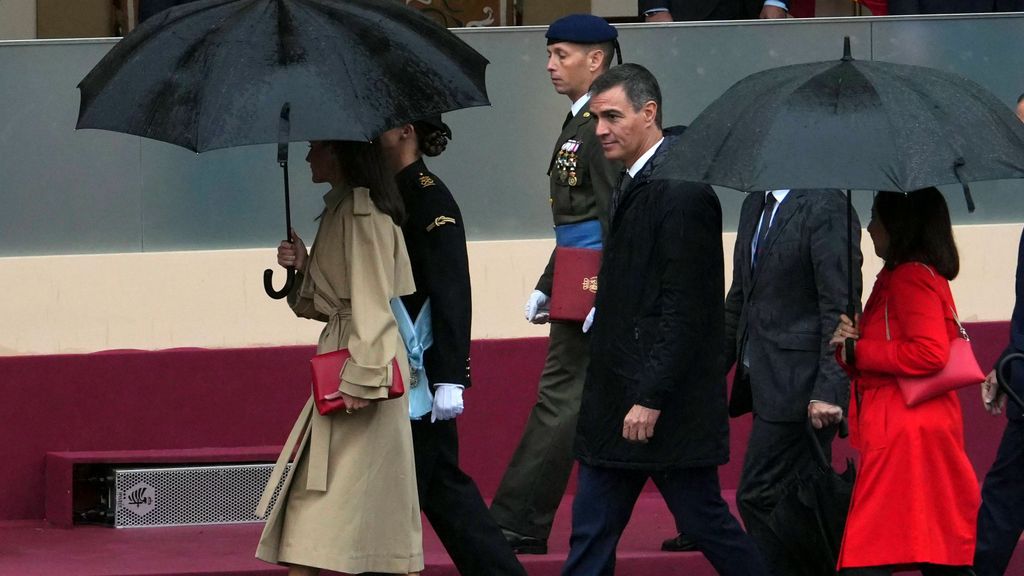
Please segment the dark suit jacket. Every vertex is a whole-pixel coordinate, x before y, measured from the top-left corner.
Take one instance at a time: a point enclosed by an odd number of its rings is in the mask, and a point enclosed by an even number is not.
[[[1000,361],[1006,356],[1012,353],[1024,353],[1024,233],[1022,233],[1019,246],[1016,272],[1015,291],[1016,298],[1011,320],[1009,345],[1000,356]],[[1015,360],[1010,363],[1010,385],[1019,396],[1024,396],[1024,361]],[[1018,406],[1011,401],[1007,405],[1006,414],[1011,420],[1024,421],[1024,414]]]
[[[837,190],[792,190],[779,206],[765,241],[767,245],[755,271],[751,270],[751,245],[764,206],[764,192],[749,194],[742,205],[734,256],[733,281],[725,303],[726,329],[725,349],[727,368],[735,363],[737,368],[730,411],[735,416],[748,380],[754,413],[767,421],[796,422],[805,420],[809,400],[820,400],[847,408],[849,399],[849,380],[836,361],[829,340],[848,302],[847,219],[845,196]],[[851,231],[854,250],[854,299],[859,310],[861,291],[860,224],[855,214]],[[749,369],[742,363],[745,343]]]
[[[725,20],[754,19],[758,17],[763,6],[764,0],[639,0],[639,12],[642,16],[647,10],[658,8],[667,8],[675,21]]]

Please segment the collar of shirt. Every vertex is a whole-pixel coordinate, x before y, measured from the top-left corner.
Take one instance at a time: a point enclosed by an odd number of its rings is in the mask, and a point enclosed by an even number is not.
[[[591,93],[587,92],[572,104],[571,108],[571,112],[574,117],[580,112],[584,106],[586,106],[591,98]]]
[[[656,142],[656,143],[637,159],[637,160],[627,171],[631,178],[635,178],[637,174],[651,158],[656,152],[664,140],[664,136]]]

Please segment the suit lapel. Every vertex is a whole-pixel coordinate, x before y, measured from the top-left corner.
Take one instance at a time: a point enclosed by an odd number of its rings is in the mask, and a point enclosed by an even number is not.
[[[779,206],[773,218],[771,226],[765,239],[766,246],[761,259],[768,260],[772,252],[774,245],[777,240],[784,232],[786,227],[794,215],[799,212],[803,204],[802,199],[804,192],[800,191],[791,190],[785,199]],[[751,281],[751,287],[757,280],[764,266],[759,266],[754,272]],[[750,249],[748,244],[747,250],[749,254]]]
[[[764,204],[764,192],[753,192],[745,199],[741,209],[741,214],[737,231],[737,243],[739,254],[739,260],[743,281],[743,285],[749,287],[752,280],[751,262],[752,258],[751,245]]]

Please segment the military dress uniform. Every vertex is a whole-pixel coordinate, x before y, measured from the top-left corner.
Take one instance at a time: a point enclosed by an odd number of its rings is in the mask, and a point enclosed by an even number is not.
[[[564,493],[573,465],[572,451],[582,390],[589,359],[589,339],[579,322],[552,321],[550,325],[549,348],[538,388],[538,397],[518,446],[497,490],[491,511],[501,528],[526,536],[546,541],[551,529],[555,513]],[[549,168],[551,209],[555,226],[571,225],[595,220],[600,222],[602,239],[606,232],[610,200],[621,166],[605,159],[601,145],[595,134],[597,119],[586,104],[574,117],[568,118],[555,145]],[[554,257],[553,253],[535,289],[550,296],[552,292]]]
[[[447,383],[470,387],[469,357],[471,318],[471,293],[465,232],[459,208],[447,187],[419,159],[398,173],[396,180],[406,206],[407,216],[402,229],[411,263],[417,292],[401,298],[410,316],[414,320],[429,297],[431,308],[433,345],[424,352],[424,367],[431,386]],[[457,427],[454,419],[431,422],[430,414],[411,422],[420,506],[463,576],[526,575],[492,517],[474,481],[459,468]]]

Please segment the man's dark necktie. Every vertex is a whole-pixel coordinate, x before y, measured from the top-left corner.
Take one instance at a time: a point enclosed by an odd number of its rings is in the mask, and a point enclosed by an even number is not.
[[[617,211],[619,205],[625,193],[629,188],[633,179],[624,168],[621,173],[617,184],[612,196],[610,216],[614,217]]]
[[[571,110],[570,112],[568,112],[564,120],[562,125],[562,129],[564,130],[572,120],[574,116]]]
[[[768,247],[765,241],[768,234],[773,214],[777,201],[774,193],[768,192],[766,196],[762,213],[758,235],[754,253],[751,265],[752,269],[756,269],[757,263]]]

